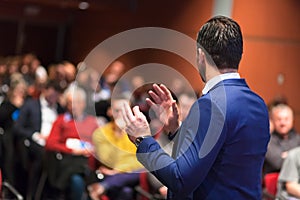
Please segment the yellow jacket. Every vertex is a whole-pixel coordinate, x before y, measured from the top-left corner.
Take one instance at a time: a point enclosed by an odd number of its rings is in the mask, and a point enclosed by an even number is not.
[[[123,172],[130,172],[138,170],[144,167],[137,161],[136,154],[136,148],[134,144],[130,140],[125,132],[121,135],[116,135],[114,132],[115,123],[111,122],[99,128],[94,131],[92,140],[95,148],[96,155],[100,162],[109,167],[116,170]]]

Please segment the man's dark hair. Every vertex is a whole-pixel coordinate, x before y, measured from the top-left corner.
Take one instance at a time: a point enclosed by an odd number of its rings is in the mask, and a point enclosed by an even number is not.
[[[50,80],[46,83],[45,88],[46,89],[53,88],[54,90],[60,93],[63,93],[66,88],[61,86],[59,83],[59,82],[52,80]]]
[[[241,59],[243,51],[243,40],[241,31],[238,23],[231,19],[227,17],[223,16],[216,16],[211,19],[204,24],[200,30],[198,34],[197,43],[197,47],[202,49],[211,57],[218,69],[224,69],[229,68],[238,69],[239,63]],[[209,58],[207,62],[211,62]]]

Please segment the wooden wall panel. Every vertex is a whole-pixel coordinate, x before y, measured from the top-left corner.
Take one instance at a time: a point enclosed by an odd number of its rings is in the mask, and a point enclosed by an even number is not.
[[[287,0],[283,1],[279,0],[253,0],[251,1],[241,0],[234,1],[233,16],[240,24],[244,35],[244,55],[240,67],[240,71],[247,80],[252,89],[261,95],[267,103],[279,96],[285,97],[295,113],[295,127],[300,132],[300,95],[299,91],[300,83],[300,61],[299,57],[300,47],[300,1],[294,0]],[[278,84],[277,79],[279,75],[283,75],[285,81],[281,84]]]

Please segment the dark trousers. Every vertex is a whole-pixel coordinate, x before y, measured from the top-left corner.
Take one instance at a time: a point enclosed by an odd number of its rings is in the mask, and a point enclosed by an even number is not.
[[[24,174],[18,174],[19,176],[18,181],[17,179],[18,184],[17,186],[20,191],[24,193],[24,189],[26,190],[24,196],[26,196],[26,199],[33,199],[42,173],[42,167],[43,159],[45,152],[44,147],[39,145],[36,143],[30,140],[25,138],[22,138],[18,140],[18,142],[17,147],[20,158],[20,162],[19,167],[21,167],[20,172]]]
[[[14,154],[15,149],[13,132],[12,134],[11,130],[5,130],[0,136],[0,150],[1,154],[0,167],[2,169],[2,173],[3,179],[4,180],[8,182],[12,185],[14,185],[15,181],[14,176],[14,161],[15,163]]]
[[[134,186],[138,185],[139,181],[139,173],[121,173],[114,175],[110,176],[106,176],[101,183],[103,185],[107,192],[107,196],[111,199],[118,200],[130,200],[134,199]]]

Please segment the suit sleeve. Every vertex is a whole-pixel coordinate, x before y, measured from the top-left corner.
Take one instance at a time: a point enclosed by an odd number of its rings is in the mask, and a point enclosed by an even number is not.
[[[37,118],[36,113],[34,113],[34,109],[36,109],[37,108],[33,108],[32,105],[34,106],[33,102],[30,100],[28,100],[22,107],[20,110],[19,116],[14,126],[14,132],[18,135],[23,136],[27,138],[31,138],[34,132],[38,132],[41,130],[38,130],[37,126],[39,125],[35,124],[31,124],[31,122],[39,123],[37,119],[35,120],[31,119],[33,118]]]
[[[183,123],[181,128],[175,139],[173,151],[177,152],[174,158],[170,157],[159,145],[153,138],[145,138],[138,148],[137,153],[138,160],[162,182],[176,197],[185,196],[189,194],[201,184],[217,157],[226,137],[226,126],[224,123],[225,119],[221,109],[216,108],[216,106],[211,106],[210,100],[201,100],[193,105],[187,118]],[[213,126],[209,123],[212,122]],[[211,109],[215,107],[215,110]]]

